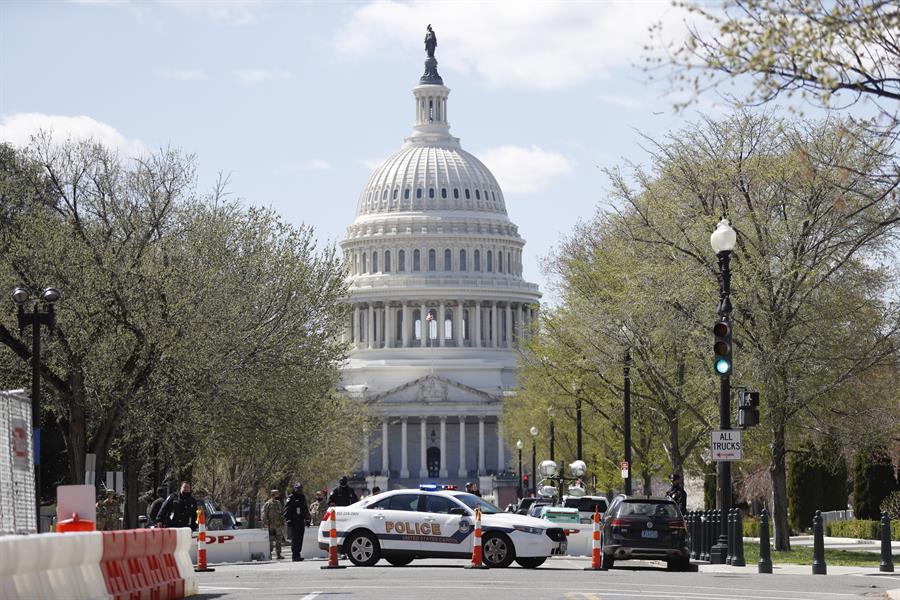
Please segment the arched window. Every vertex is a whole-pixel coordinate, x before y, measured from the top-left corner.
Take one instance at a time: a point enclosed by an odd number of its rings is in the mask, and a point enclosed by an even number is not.
[[[429,188],[429,198],[432,199],[435,197],[435,189],[433,188]]]
[[[373,250],[372,257],[372,273],[377,273],[378,271],[378,253],[374,251]]]
[[[479,272],[481,271],[480,252],[477,248],[474,252],[474,271]]]
[[[510,273],[512,272],[512,258],[510,253],[507,253],[507,272]]]
[[[416,193],[416,198],[419,199],[422,197],[422,190],[421,188],[417,188]]]
[[[489,249],[486,256],[487,264],[486,268],[487,272],[492,272],[493,270],[493,262],[492,258],[493,258],[491,249],[490,251]]]
[[[446,188],[442,188],[441,191],[441,198],[446,199],[447,197],[447,190]]]
[[[502,251],[498,251],[497,255],[498,271],[502,273],[503,271],[503,255]]]
[[[426,340],[427,345],[434,345],[438,339],[438,316],[434,309],[429,309],[426,314],[431,317],[428,321],[428,329],[427,327],[428,340]]]
[[[387,199],[388,195],[388,191],[386,188],[383,192],[382,197],[382,199]]]
[[[392,198],[396,200],[398,197],[399,189],[395,188],[393,191],[392,196]]]
[[[480,200],[481,198],[480,191],[476,189],[475,192],[476,200]]]
[[[391,262],[391,251],[386,250],[384,254],[384,272],[387,273],[391,272],[392,267]]]
[[[410,190],[411,189],[407,188],[404,190],[404,194],[403,198],[408,200],[410,196]]]
[[[413,254],[413,271],[420,271],[420,250],[416,249]]]
[[[451,309],[446,309],[443,321],[444,327],[444,336],[445,340],[452,340],[454,336],[453,327],[453,317]]]
[[[367,271],[367,253],[363,252],[362,255],[362,273],[366,273]]]
[[[398,254],[398,272],[405,272],[405,250],[400,250]]]
[[[413,312],[413,332],[415,340],[422,340],[422,326],[421,311],[416,308]]]
[[[496,197],[494,192],[492,191],[491,193],[492,201],[495,201],[496,203]]]
[[[444,254],[444,271],[452,271],[452,253],[450,249],[445,249]]]
[[[459,253],[459,271],[467,271],[466,256],[466,249],[461,249]]]
[[[468,188],[467,187],[464,191],[465,195],[465,199],[469,200],[470,198],[470,192]]]
[[[454,199],[459,199],[459,190],[458,188],[454,188],[453,191],[453,195]]]
[[[434,249],[429,249],[428,254],[428,271],[436,271],[436,253]]]

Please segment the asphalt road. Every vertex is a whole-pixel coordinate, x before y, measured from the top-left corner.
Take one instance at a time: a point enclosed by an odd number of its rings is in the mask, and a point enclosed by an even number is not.
[[[589,560],[554,557],[537,570],[525,570],[514,565],[506,569],[474,571],[463,568],[465,560],[420,560],[406,567],[394,567],[382,562],[374,567],[321,570],[322,560],[309,560],[299,563],[283,562],[217,566],[215,573],[199,573],[201,598],[228,600],[244,599],[343,600],[437,600],[441,599],[468,600],[486,598],[501,600],[613,600],[643,598],[712,600],[717,599],[776,600],[838,600],[868,598],[886,598],[885,590],[900,588],[900,575],[761,575],[753,573],[670,573],[649,563],[624,564],[608,572],[583,571]]]

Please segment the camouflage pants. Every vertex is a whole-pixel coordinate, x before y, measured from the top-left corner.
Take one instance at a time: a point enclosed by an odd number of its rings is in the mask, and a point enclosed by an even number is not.
[[[282,555],[282,545],[286,543],[283,533],[282,528],[268,528],[269,536],[270,556],[274,548],[276,552],[276,556],[280,558]]]

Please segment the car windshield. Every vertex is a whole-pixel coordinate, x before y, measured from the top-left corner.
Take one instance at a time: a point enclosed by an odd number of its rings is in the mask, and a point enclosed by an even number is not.
[[[633,516],[646,517],[650,517],[654,516],[658,517],[677,518],[678,516],[677,510],[674,504],[669,502],[627,500],[622,502],[618,510],[618,517],[625,517]]]
[[[480,507],[482,514],[493,514],[502,512],[499,508],[490,503],[483,500],[483,499],[471,494],[465,493],[454,494],[454,497],[464,503],[465,505],[474,510],[476,507]]]

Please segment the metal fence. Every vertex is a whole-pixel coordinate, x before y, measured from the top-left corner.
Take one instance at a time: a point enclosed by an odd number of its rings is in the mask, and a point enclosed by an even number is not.
[[[823,521],[823,527],[827,525],[828,523],[836,521],[850,520],[854,519],[854,512],[851,508],[847,510],[843,510],[822,512],[821,514]]]
[[[31,400],[21,389],[12,391],[0,391],[0,534],[15,534],[36,533],[36,528],[32,427],[31,418]]]

